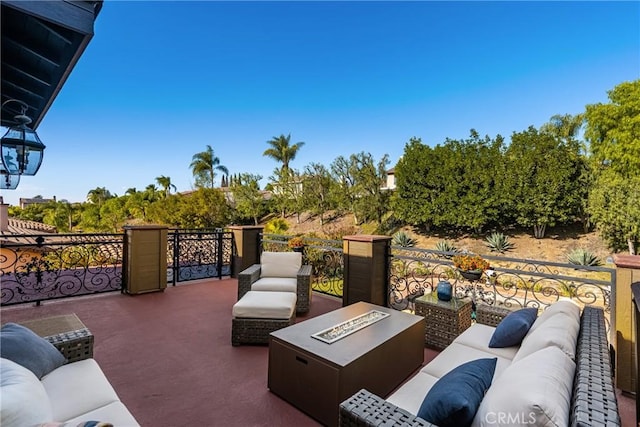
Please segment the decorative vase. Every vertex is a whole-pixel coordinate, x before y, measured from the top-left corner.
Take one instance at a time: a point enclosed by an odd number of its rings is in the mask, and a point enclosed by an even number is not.
[[[460,274],[466,279],[472,281],[476,281],[480,279],[482,275],[483,271],[481,270],[459,270]]]
[[[442,301],[450,301],[452,297],[452,286],[450,282],[445,280],[442,280],[438,282],[437,287],[437,298]]]
[[[297,252],[302,253],[304,250],[304,246],[297,246],[299,247],[294,247],[292,248],[293,252]]]

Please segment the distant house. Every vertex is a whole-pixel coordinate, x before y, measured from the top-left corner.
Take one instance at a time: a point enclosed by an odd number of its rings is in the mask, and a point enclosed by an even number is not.
[[[52,199],[47,199],[40,197],[42,196],[36,196],[38,197],[30,198],[20,198],[19,200],[19,204],[20,208],[24,209],[27,206],[35,204],[40,204],[52,202],[56,202],[56,198],[54,195]]]

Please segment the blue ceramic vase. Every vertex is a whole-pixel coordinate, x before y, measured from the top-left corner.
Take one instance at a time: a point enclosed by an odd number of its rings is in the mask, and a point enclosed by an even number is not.
[[[437,287],[437,296],[439,300],[444,301],[450,301],[452,297],[452,286],[450,282],[445,280],[442,280],[438,282]]]

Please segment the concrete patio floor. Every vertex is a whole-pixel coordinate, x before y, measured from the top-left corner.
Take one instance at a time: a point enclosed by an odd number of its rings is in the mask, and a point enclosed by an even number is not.
[[[95,336],[94,356],[124,403],[143,426],[169,427],[193,425],[248,426],[318,426],[318,423],[269,391],[267,387],[268,346],[231,346],[231,310],[237,296],[237,281],[233,279],[212,279],[186,283],[160,292],[132,296],[115,293],[47,302],[37,308],[31,304],[2,308],[0,314],[2,322],[29,320],[53,315],[76,313]],[[341,307],[342,300],[314,293],[310,312],[296,320],[301,321]],[[622,426],[635,426],[635,399],[618,394]],[[438,354],[425,348],[425,364]]]

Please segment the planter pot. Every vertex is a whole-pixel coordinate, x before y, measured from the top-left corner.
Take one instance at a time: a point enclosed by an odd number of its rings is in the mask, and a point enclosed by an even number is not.
[[[452,297],[452,286],[450,282],[446,281],[442,280],[444,281],[439,281],[437,285],[437,298],[442,301],[450,301]]]
[[[482,270],[472,270],[466,271],[462,270],[458,270],[461,275],[466,279],[472,281],[476,281],[480,279],[482,275]]]

